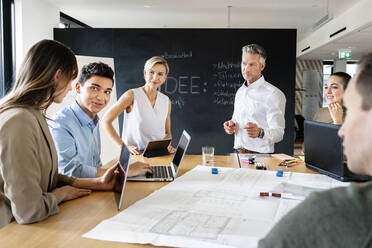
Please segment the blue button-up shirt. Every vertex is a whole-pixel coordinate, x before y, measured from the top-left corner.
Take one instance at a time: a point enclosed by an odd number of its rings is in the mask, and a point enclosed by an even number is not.
[[[81,108],[75,101],[73,104],[59,111],[49,123],[50,130],[53,137],[58,155],[58,168],[60,173],[71,176],[83,178],[90,177],[96,177],[97,169],[102,166],[100,157],[101,147],[99,124],[99,119],[97,115],[93,121]]]

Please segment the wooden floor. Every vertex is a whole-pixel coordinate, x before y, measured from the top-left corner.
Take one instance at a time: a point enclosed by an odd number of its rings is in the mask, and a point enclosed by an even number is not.
[[[294,153],[292,153],[296,156],[299,156],[304,155],[303,146],[303,139],[297,140],[296,138],[294,145]]]

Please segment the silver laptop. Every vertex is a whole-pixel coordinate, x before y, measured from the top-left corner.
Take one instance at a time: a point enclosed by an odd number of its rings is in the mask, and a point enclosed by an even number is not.
[[[121,194],[115,193],[115,199],[117,203],[118,211],[121,208],[124,197],[126,181],[127,181],[127,177],[129,164],[130,154],[129,150],[128,150],[126,145],[123,143],[121,150],[119,161],[120,165],[122,168],[125,174],[124,173],[124,178],[122,178],[123,182]],[[120,194],[120,198],[119,196]]]
[[[144,174],[134,177],[128,177],[128,181],[172,181],[176,178],[178,171],[191,139],[190,135],[184,130],[181,136],[177,147],[170,165],[161,165],[151,166],[153,173],[148,173]]]

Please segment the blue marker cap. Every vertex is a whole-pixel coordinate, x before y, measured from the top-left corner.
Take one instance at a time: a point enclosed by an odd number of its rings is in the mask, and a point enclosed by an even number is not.
[[[282,170],[278,170],[276,174],[277,177],[283,177],[283,171]]]
[[[218,174],[218,169],[216,168],[211,168],[211,173],[214,174]]]

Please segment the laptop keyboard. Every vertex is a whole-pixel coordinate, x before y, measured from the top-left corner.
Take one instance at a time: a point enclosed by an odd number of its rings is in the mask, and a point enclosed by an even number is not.
[[[153,172],[152,174],[150,173],[146,173],[146,178],[167,178],[172,177],[172,171],[170,166],[150,166]]]

